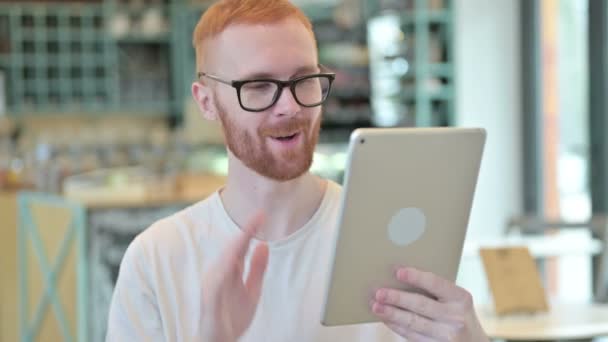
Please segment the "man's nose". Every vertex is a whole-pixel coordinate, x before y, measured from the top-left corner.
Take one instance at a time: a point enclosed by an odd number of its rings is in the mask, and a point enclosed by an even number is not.
[[[301,110],[301,107],[296,100],[290,88],[291,87],[284,87],[273,109],[276,115],[293,115],[297,113]]]

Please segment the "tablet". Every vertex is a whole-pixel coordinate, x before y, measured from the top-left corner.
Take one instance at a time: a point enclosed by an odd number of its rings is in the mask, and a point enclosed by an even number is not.
[[[481,162],[486,133],[483,129],[455,128],[370,128],[355,130],[351,135],[333,258],[330,266],[321,323],[330,326],[379,321],[371,312],[369,303],[375,288],[388,287],[408,290],[403,283],[397,281],[394,274],[396,266],[409,266],[434,273],[455,282]]]

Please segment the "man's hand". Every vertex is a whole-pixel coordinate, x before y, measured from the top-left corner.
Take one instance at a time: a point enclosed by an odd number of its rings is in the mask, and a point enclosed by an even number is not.
[[[244,259],[248,249],[250,241],[264,220],[262,215],[258,213],[249,223],[241,234],[231,241],[207,274],[204,280],[203,287],[202,320],[201,325],[205,341],[235,342],[248,328],[254,316],[261,293],[264,273],[268,262],[268,246],[264,243],[258,244],[252,254],[248,275],[244,281]]]
[[[487,342],[488,340],[476,316],[472,298],[469,292],[442,278],[430,273],[421,271],[411,268],[399,268],[396,272],[397,279],[405,284],[425,291],[436,298],[430,298],[420,294],[387,288],[378,289],[370,303],[372,312],[380,318],[390,328],[398,334],[413,342],[424,341]]]

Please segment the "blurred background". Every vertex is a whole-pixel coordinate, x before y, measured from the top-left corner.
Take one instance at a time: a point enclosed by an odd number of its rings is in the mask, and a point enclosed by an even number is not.
[[[133,237],[153,222],[203,198],[222,185],[228,166],[220,128],[202,119],[190,96],[190,86],[195,77],[192,31],[201,14],[213,1],[177,0],[0,1],[0,341],[35,340],[103,340],[109,302],[123,252]],[[603,272],[605,214],[608,210],[608,83],[608,2],[599,0],[294,0],[311,17],[317,37],[320,61],[338,74],[325,113],[312,171],[341,182],[349,134],[357,127],[434,126],[485,127],[488,137],[458,281],[472,291],[478,304],[491,301],[477,248],[485,245],[525,244],[538,259],[544,286],[551,299],[580,302],[601,301],[608,285]],[[30,208],[37,203],[54,207],[50,210]]]

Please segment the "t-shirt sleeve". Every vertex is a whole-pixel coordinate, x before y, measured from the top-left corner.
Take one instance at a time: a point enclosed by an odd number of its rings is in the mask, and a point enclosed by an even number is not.
[[[106,342],[121,341],[165,341],[161,318],[154,290],[153,280],[150,276],[152,270],[146,265],[147,258],[140,239],[136,238],[128,247],[120,266],[119,274],[112,298],[109,314]]]

